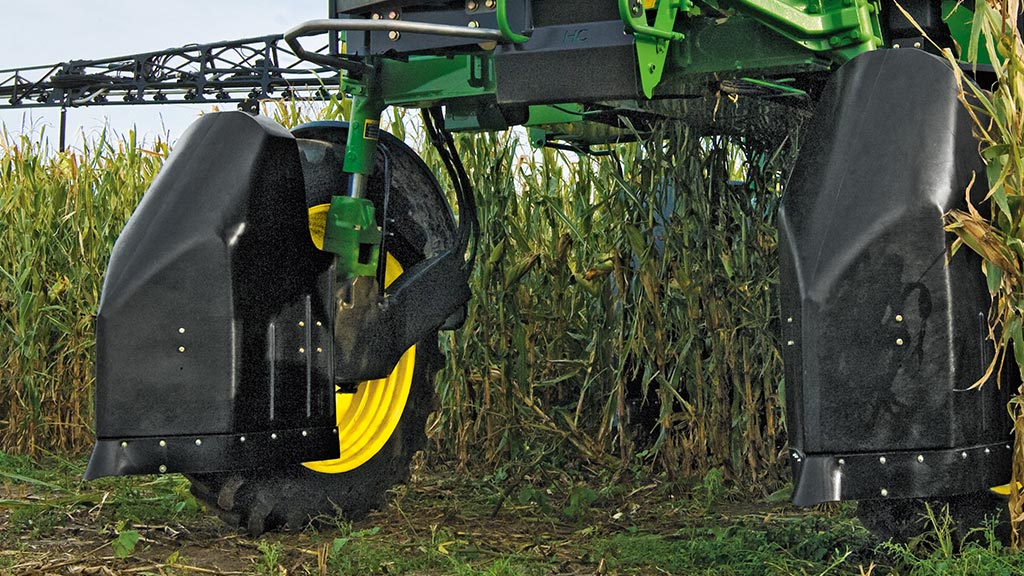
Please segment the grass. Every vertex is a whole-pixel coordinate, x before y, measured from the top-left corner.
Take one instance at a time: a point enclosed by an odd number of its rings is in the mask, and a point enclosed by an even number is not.
[[[450,466],[416,470],[412,483],[395,489],[388,507],[359,522],[339,522],[331,528],[251,539],[200,513],[180,476],[173,475],[132,483],[109,479],[84,484],[79,480],[84,461],[53,459],[36,465],[26,458],[0,455],[0,574],[102,571],[101,566],[115,573],[184,574],[218,573],[260,576],[306,574],[352,575],[379,574],[526,576],[554,574],[689,575],[1019,574],[1024,568],[1024,557],[1012,554],[986,532],[956,553],[942,544],[943,532],[907,545],[876,542],[852,517],[852,505],[802,509],[765,499],[754,499],[734,485],[724,485],[713,475],[686,487],[661,476],[641,485],[611,483],[606,476],[581,477],[550,466],[539,466],[516,484],[516,478],[498,474],[469,477]]]
[[[89,518],[114,533],[120,533],[126,524],[145,524],[196,518],[200,512],[200,507],[188,492],[188,483],[183,477],[171,475],[131,478],[109,478],[87,483],[81,480],[85,464],[51,457],[36,466],[28,457],[0,454],[0,479],[5,489],[5,497],[0,502],[0,507],[9,511],[6,520],[11,530],[35,537],[45,534],[77,512],[87,511]]]

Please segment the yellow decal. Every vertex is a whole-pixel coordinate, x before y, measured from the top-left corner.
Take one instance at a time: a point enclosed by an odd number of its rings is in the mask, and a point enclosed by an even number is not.
[[[364,123],[364,129],[363,138],[369,140],[378,140],[380,130],[379,125],[379,121],[371,120],[366,120]]]
[[[317,249],[323,250],[323,246],[327,216],[331,204],[321,204],[308,208],[309,229],[312,240]]]

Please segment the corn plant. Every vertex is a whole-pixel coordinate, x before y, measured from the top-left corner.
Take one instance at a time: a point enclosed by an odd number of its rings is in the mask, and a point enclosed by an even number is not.
[[[482,459],[493,464],[554,451],[601,465],[624,466],[636,457],[676,475],[702,475],[712,468],[725,468],[733,478],[752,484],[778,481],[777,453],[784,440],[779,388],[782,373],[776,338],[776,237],[774,217],[782,181],[795,154],[796,139],[767,150],[738,139],[700,137],[684,126],[668,125],[644,143],[616,147],[616,157],[577,157],[548,149],[527,153],[514,133],[463,138],[460,147],[478,189],[484,230],[480,261],[472,280],[475,295],[463,330],[444,336],[449,362],[438,383],[442,407],[433,423],[437,442],[461,463]],[[742,182],[731,180],[740,162],[747,178]],[[643,412],[643,429],[630,424]]]
[[[123,139],[110,139],[105,132],[96,142],[86,142],[81,150],[57,154],[26,136],[15,138],[5,132],[0,137],[0,278],[0,349],[9,351],[0,361],[0,448],[34,454],[40,450],[74,452],[86,447],[91,437],[92,413],[94,321],[104,270],[113,243],[164,158],[167,147],[159,141],[147,149],[138,143],[133,132]]]
[[[639,142],[608,147],[610,154],[596,157],[530,147],[519,130],[459,137],[458,146],[477,193],[483,233],[471,282],[474,294],[463,329],[441,336],[448,360],[436,384],[441,405],[430,423],[436,456],[491,466],[549,458],[618,470],[637,464],[681,477],[721,470],[734,480],[767,487],[781,478],[777,455],[784,442],[780,360],[776,345],[776,237],[774,219],[781,188],[799,142],[796,128],[773,135],[702,137],[700,130],[669,122]],[[0,386],[1,447],[8,450],[76,450],[90,443],[93,321],[104,268],[114,239],[167,152],[162,143],[147,151],[132,139],[92,143],[79,152],[56,156],[26,138],[6,138],[0,166],[0,188],[4,205],[1,310],[2,342],[18,352],[5,359]],[[346,115],[346,102],[332,101],[320,110],[297,104],[268,105],[264,110],[291,127],[312,118],[339,119]],[[415,120],[398,111],[390,120],[391,130],[418,149],[444,185],[448,178]]]

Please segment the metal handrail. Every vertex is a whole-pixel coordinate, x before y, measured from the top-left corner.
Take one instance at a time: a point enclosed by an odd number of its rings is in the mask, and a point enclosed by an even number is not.
[[[632,10],[636,0],[619,0],[619,7],[620,17],[629,31],[635,35],[640,35],[670,41],[680,41],[686,38],[684,34],[668,30],[663,30],[653,27],[646,23],[646,18],[635,16]],[[643,9],[641,3],[641,14]],[[670,0],[661,0],[666,2]]]
[[[329,32],[339,32],[356,31],[365,32],[380,31],[455,37],[484,41],[506,42],[511,40],[500,30],[397,20],[341,19],[316,19],[299,24],[285,33],[284,39],[298,57],[322,65],[336,67],[354,73],[361,73],[365,68],[364,64],[350,59],[307,52],[297,38]]]

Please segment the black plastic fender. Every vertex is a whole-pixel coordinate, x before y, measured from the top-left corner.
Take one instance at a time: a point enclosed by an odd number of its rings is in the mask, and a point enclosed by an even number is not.
[[[246,469],[339,457],[334,409],[333,280],[332,255],[317,250],[310,238],[308,208],[321,194],[344,193],[331,188],[344,179],[318,172],[316,158],[327,146],[315,128],[300,130],[298,139],[273,121],[239,112],[206,114],[186,131],[116,242],[107,271],[97,319],[96,445],[85,477],[166,472],[207,472]],[[389,201],[404,211],[391,228],[404,239],[391,248],[430,254],[454,244],[454,219],[440,190],[414,190],[392,183]],[[402,142],[387,135],[381,144],[395,149],[388,156],[409,169],[429,171]],[[380,198],[383,160],[378,157],[378,171],[370,180],[371,198]]]
[[[787,419],[795,486],[793,501],[800,505],[845,499],[931,497],[978,491],[1007,482],[1010,476],[1011,425],[1006,407],[1009,391],[1016,387],[1009,365],[1001,389],[992,380],[980,389],[968,389],[983,375],[992,357],[992,345],[986,340],[989,299],[978,256],[965,248],[947,262],[952,236],[943,230],[943,214],[965,204],[965,193],[973,177],[978,177],[971,192],[978,201],[986,194],[985,172],[972,131],[972,122],[958,97],[957,78],[944,60],[917,50],[880,50],[856,57],[833,75],[818,106],[780,210],[781,304]]]

